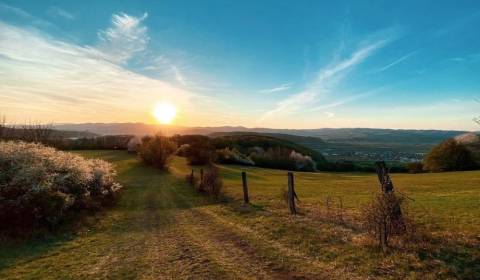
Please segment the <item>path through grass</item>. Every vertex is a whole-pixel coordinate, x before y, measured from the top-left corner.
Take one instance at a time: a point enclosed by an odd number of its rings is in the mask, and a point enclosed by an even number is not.
[[[462,244],[454,244],[438,254],[403,251],[383,257],[377,250],[366,242],[364,233],[353,224],[332,222],[308,207],[320,202],[324,189],[321,182],[330,176],[339,184],[331,188],[338,192],[350,185],[352,197],[345,197],[345,206],[353,208],[357,201],[368,195],[367,184],[376,184],[371,175],[305,174],[298,177],[298,193],[304,195],[304,214],[297,217],[291,217],[285,213],[284,208],[276,199],[284,172],[259,169],[248,169],[254,206],[244,207],[236,201],[240,190],[236,176],[240,168],[224,166],[223,171],[229,203],[216,203],[208,198],[194,192],[184,181],[184,175],[190,170],[181,159],[176,159],[169,174],[140,164],[134,157],[123,152],[109,151],[85,152],[81,153],[89,157],[99,157],[114,163],[119,174],[118,179],[125,187],[118,205],[90,219],[86,225],[66,233],[53,236],[46,240],[31,241],[23,244],[5,244],[0,246],[0,279],[334,279],[397,278],[473,277],[480,271],[478,264],[478,250],[466,247]],[[319,186],[307,186],[314,183],[308,176],[320,176]],[[468,226],[466,232],[472,232]]]

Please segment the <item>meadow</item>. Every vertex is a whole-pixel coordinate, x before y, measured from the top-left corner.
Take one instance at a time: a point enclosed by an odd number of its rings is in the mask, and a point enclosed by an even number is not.
[[[360,279],[381,278],[385,279],[452,278],[475,279],[480,273],[480,171],[427,174],[392,174],[396,191],[408,197],[408,210],[418,221],[419,228],[428,229],[428,240],[394,242],[389,253],[384,255],[362,229],[358,221],[360,209],[380,188],[375,174],[368,173],[295,173],[296,190],[300,200],[298,216],[291,216],[281,197],[287,182],[286,171],[237,166],[220,166],[224,187],[225,199],[215,201],[194,191],[185,181],[185,175],[192,171],[183,158],[174,158],[168,172],[145,166],[133,156],[123,151],[82,151],[77,153],[90,158],[100,158],[113,163],[118,172],[118,180],[124,187],[121,199],[115,207],[85,219],[81,224],[69,226],[51,236],[18,244],[10,242],[0,245],[0,279],[9,279],[213,279]],[[251,205],[243,206],[240,171],[247,171]]]

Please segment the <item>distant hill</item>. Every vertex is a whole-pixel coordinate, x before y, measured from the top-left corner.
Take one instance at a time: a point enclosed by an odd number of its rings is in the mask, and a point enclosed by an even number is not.
[[[59,138],[63,139],[74,138],[92,138],[99,135],[88,131],[65,130],[61,130],[57,128],[53,128],[50,137],[58,139]],[[4,133],[6,136],[7,134],[9,138],[21,138],[24,132],[24,128],[6,127]]]
[[[102,135],[123,135],[127,134],[142,135],[157,133],[159,132],[167,135],[178,134],[200,134],[205,135],[217,133],[234,132],[241,132],[277,134],[320,138],[326,141],[333,142],[373,142],[377,143],[386,142],[393,142],[438,143],[439,141],[466,133],[466,131],[436,130],[414,130],[392,129],[352,128],[331,128],[309,129],[282,129],[260,128],[248,128],[240,126],[200,127],[191,127],[169,126],[139,123],[86,123],[84,124],[59,124],[54,126],[58,129],[64,130],[87,131]]]
[[[230,136],[241,135],[259,135],[272,137],[289,141],[297,143],[308,143],[310,142],[325,143],[321,138],[309,136],[302,136],[286,134],[278,133],[269,133],[247,132],[241,132],[236,131],[232,132],[216,132],[209,134],[209,136],[214,137]]]
[[[467,133],[466,131],[382,129],[360,128],[331,128],[309,129],[281,129],[259,128],[248,128],[240,126],[205,127],[193,127],[165,126],[153,124],[133,123],[87,123],[85,124],[62,124],[54,127],[63,130],[87,131],[101,135],[123,135],[128,134],[141,136],[150,134],[161,133],[165,135],[183,134],[181,135],[191,134],[210,135],[215,137],[225,135],[258,134],[275,137],[293,142],[309,148],[323,154],[333,160],[392,160],[406,161],[421,160],[422,154],[426,153],[436,144],[446,139],[451,138]]]

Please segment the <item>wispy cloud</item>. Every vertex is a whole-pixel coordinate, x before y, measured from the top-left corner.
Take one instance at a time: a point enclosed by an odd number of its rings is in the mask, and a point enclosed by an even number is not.
[[[183,73],[183,70],[173,62],[165,56],[161,55],[154,58],[145,66],[144,65],[143,69],[159,77],[168,78],[172,80],[185,87],[189,86],[188,85],[187,79]]]
[[[459,62],[476,62],[480,61],[480,53],[472,53],[474,54],[470,54],[463,56],[461,56],[453,57],[446,60],[448,61],[461,63]]]
[[[98,35],[101,41],[99,48],[113,63],[127,63],[135,54],[145,50],[147,44],[150,38],[147,33],[147,27],[142,22],[149,16],[146,12],[140,17],[131,16],[124,13],[114,14],[112,17],[111,25],[108,29],[99,31]]]
[[[146,29],[140,24],[147,16],[137,18],[124,14],[114,15],[111,28],[100,32],[103,39],[99,46],[83,46],[58,40],[36,29],[18,27],[0,21],[0,94],[0,110],[13,119],[27,116],[36,119],[67,122],[72,121],[149,121],[148,113],[156,102],[165,99],[170,100],[187,110],[191,107],[191,99],[195,97],[194,93],[178,88],[165,81],[144,76],[126,69],[123,64],[144,48],[147,41]]]
[[[278,92],[285,91],[291,88],[292,87],[292,83],[284,83],[284,84],[271,88],[267,89],[263,89],[258,91],[260,93],[273,93]]]
[[[394,66],[406,60],[415,54],[418,51],[413,51],[401,57],[386,65],[380,68],[373,71],[375,73],[382,72],[393,67]]]
[[[352,102],[361,99],[374,95],[386,89],[386,87],[382,87],[362,93],[357,94],[346,97],[346,98],[329,103],[313,107],[307,110],[310,112],[318,111],[322,110],[335,108]]]
[[[16,17],[29,22],[30,24],[43,27],[52,27],[52,23],[48,21],[39,18],[31,15],[31,14],[19,8],[15,7],[2,3],[0,3],[0,15],[6,15],[10,16],[14,15]]]
[[[60,17],[69,20],[74,20],[75,18],[75,16],[63,9],[55,6],[50,8],[49,8],[47,12],[50,16],[56,17]]]
[[[171,67],[173,72],[174,72],[175,77],[176,81],[185,86],[187,85],[185,79],[183,75],[176,66],[172,65]]]
[[[357,65],[361,63],[379,49],[385,46],[392,38],[383,38],[364,45],[352,53],[347,58],[331,64],[319,71],[315,80],[308,84],[305,90],[299,93],[292,95],[281,101],[271,110],[264,113],[261,119],[262,120],[266,119],[278,114],[287,114],[316,105],[316,99],[322,94],[328,93],[336,83],[340,81],[346,73]]]

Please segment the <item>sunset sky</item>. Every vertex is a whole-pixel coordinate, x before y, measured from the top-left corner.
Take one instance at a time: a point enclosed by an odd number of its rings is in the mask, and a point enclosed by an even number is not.
[[[480,1],[329,1],[215,1],[0,1],[0,115],[5,115],[10,122],[36,121],[62,123],[103,122],[155,122],[155,105],[164,102],[174,105],[178,114],[173,124],[187,126],[241,125],[252,127],[297,128],[347,127],[404,128],[475,130],[479,128],[472,120],[480,111]]]

